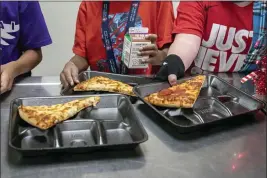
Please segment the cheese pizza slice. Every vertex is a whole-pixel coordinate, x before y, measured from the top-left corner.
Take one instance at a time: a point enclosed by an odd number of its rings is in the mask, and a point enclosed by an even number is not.
[[[132,90],[133,90],[133,87],[129,85],[122,82],[110,79],[106,77],[101,76],[97,76],[89,79],[78,84],[74,87],[74,91],[101,91],[114,92],[132,96],[135,96]]]
[[[204,75],[200,75],[184,82],[171,87],[160,91],[156,93],[150,94],[151,95],[145,97],[144,100],[154,105],[163,107],[180,108],[192,108],[199,95],[201,89],[203,84],[205,81],[205,77]]]
[[[19,114],[22,119],[33,126],[44,130],[52,127],[58,123],[59,123],[72,117],[82,110],[88,107],[93,106],[91,107],[96,106],[99,101],[100,101],[100,97],[96,96],[97,97],[89,97],[84,99],[74,100],[66,103],[53,105],[49,106],[44,105],[42,106],[24,106],[22,105],[18,107]]]

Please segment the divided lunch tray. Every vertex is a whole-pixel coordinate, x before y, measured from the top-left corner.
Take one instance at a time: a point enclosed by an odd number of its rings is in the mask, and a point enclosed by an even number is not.
[[[244,114],[256,112],[264,107],[264,103],[241,91],[236,88],[225,81],[212,74],[208,74],[200,92],[199,96],[194,105],[192,109],[181,108],[175,109],[154,106],[144,100],[144,97],[148,95],[170,87],[169,83],[156,83],[144,85],[136,86],[134,89],[135,94],[145,103],[158,113],[161,117],[165,119],[177,127],[177,132],[188,132],[208,124],[215,123],[229,119],[234,119],[232,117]],[[193,77],[189,77],[178,80],[178,83],[181,83]]]
[[[81,111],[72,118],[56,125],[56,126],[45,131],[43,131],[30,125],[20,118],[18,111],[18,106],[22,105],[49,105],[63,103],[73,100],[90,96],[91,95],[81,96],[41,97],[23,98],[19,98],[12,101],[11,106],[9,129],[9,146],[27,156],[36,155],[51,152],[65,151],[84,152],[102,148],[111,148],[115,149],[122,148],[133,148],[139,144],[148,140],[148,137],[146,132],[138,118],[132,105],[128,97],[118,94],[111,94],[107,95],[99,95],[101,99],[100,100],[96,107],[89,107]]]
[[[101,76],[108,77],[108,78],[123,82],[124,83],[128,84],[134,87],[134,86],[151,83],[154,82],[152,78],[142,76],[126,75],[117,74],[101,72],[93,71],[85,71],[81,73],[80,73],[78,78],[80,82],[84,81],[96,76]],[[73,88],[75,87],[69,87],[67,88],[66,88],[61,91],[61,95],[75,95],[94,94],[99,94],[108,93],[110,92],[90,91],[74,91]],[[134,102],[136,97],[130,97],[131,101]]]

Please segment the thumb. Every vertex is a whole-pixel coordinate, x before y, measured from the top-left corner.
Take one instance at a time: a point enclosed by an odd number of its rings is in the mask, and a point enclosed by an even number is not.
[[[173,74],[171,74],[168,76],[168,80],[169,82],[172,86],[176,84],[177,82],[177,76]]]

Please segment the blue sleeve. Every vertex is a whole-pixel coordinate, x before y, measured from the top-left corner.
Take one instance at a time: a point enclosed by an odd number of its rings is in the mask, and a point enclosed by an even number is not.
[[[39,2],[33,1],[25,1],[23,2],[19,2],[19,8],[20,28],[20,36],[19,43],[23,51],[24,50],[39,48],[51,44],[52,42],[48,29],[46,25],[45,20],[40,7]]]

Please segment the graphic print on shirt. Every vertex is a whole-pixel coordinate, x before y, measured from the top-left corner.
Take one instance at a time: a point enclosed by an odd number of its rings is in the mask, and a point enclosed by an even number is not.
[[[20,28],[19,24],[16,25],[14,21],[10,22],[10,24],[6,24],[2,22],[4,21],[0,21],[0,27],[1,33],[0,31],[1,37],[1,45],[7,46],[10,45],[9,39],[10,40],[12,40],[16,37],[11,34],[17,32],[18,32]]]
[[[240,70],[245,60],[250,46],[248,46],[248,41],[251,41],[253,36],[253,31],[249,31],[245,29],[238,30],[234,27],[228,27],[224,25],[217,24],[213,24],[210,33],[209,38],[203,39],[197,56],[194,62],[196,66],[204,70],[212,72],[235,72]]]
[[[126,25],[127,25],[128,17],[129,12],[127,12],[123,13],[111,14],[109,16],[109,25],[110,35],[112,43],[114,54],[118,68],[120,68],[121,62],[120,64],[122,53],[123,47],[123,43]],[[97,66],[99,71],[103,71],[105,72],[109,71],[109,68],[107,59],[101,59],[97,61]],[[142,20],[140,16],[138,15],[136,16],[135,27],[142,27]]]

